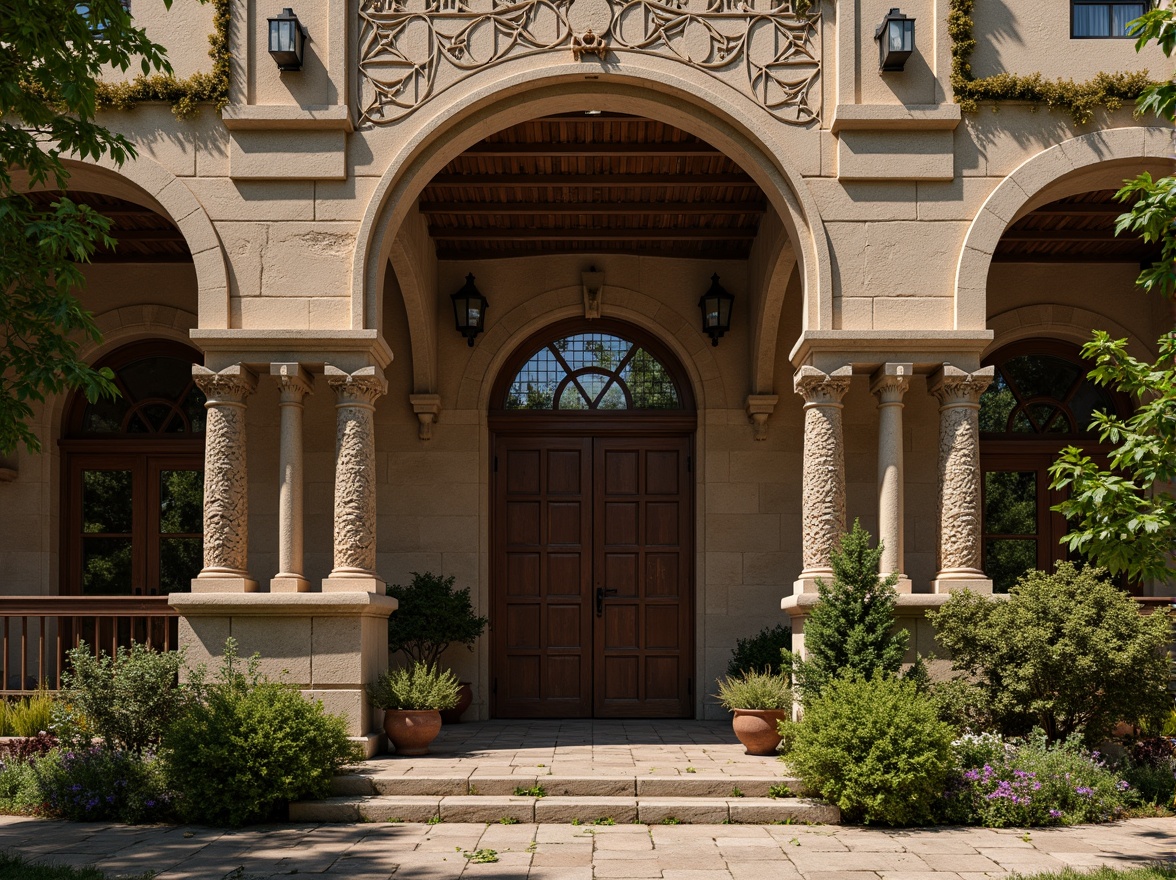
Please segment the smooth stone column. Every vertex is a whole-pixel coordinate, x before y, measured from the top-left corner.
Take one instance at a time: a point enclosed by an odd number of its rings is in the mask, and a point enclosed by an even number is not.
[[[794,586],[794,594],[816,592],[816,579],[832,577],[831,554],[846,530],[845,472],[841,401],[849,387],[852,370],[848,365],[828,374],[806,364],[794,375],[794,390],[804,398],[804,454],[802,484],[802,558],[804,567]]]
[[[245,400],[256,388],[257,376],[239,363],[218,372],[196,364],[192,367],[194,380],[206,397],[206,405],[203,540],[204,544],[204,567],[192,583],[192,592],[256,592],[259,584],[248,573],[248,482],[246,449]]]
[[[325,379],[335,393],[337,418],[336,471],[334,513],[334,568],[323,582],[323,591],[359,591],[384,593],[384,583],[376,573],[376,467],[374,422],[375,400],[386,391],[387,385],[380,371],[374,367],[366,367],[350,374],[331,365],[325,367]]]
[[[933,592],[944,593],[965,589],[981,593],[992,593],[992,582],[981,569],[981,475],[979,459],[979,402],[982,394],[994,378],[994,367],[989,367],[970,373],[945,363],[929,380],[928,389],[940,402],[938,518],[939,522],[938,573],[933,583]]]
[[[913,365],[909,363],[885,363],[872,377],[870,390],[878,400],[879,420],[878,449],[878,466],[879,538],[882,548],[879,573],[883,577],[898,574],[897,592],[912,593],[912,585],[904,570],[904,494],[905,490],[903,466],[903,398],[909,386]]]
[[[299,363],[275,363],[270,365],[270,373],[278,384],[280,396],[279,507],[278,532],[279,571],[270,581],[270,592],[308,592],[311,586],[304,576],[304,478],[303,423],[304,399],[313,389],[313,378]]]

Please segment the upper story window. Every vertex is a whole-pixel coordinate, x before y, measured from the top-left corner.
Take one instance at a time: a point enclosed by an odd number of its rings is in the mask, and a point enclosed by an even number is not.
[[[1128,23],[1144,14],[1150,7],[1150,3],[1137,0],[1130,2],[1098,0],[1071,0],[1071,38],[1121,38],[1128,37],[1127,28]]]

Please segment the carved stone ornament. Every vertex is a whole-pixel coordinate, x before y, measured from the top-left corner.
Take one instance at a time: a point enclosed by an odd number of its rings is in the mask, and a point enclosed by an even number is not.
[[[409,400],[420,423],[418,431],[419,439],[425,441],[430,440],[432,436],[432,428],[442,408],[440,395],[435,394],[411,394]]]
[[[596,270],[594,266],[588,270],[582,273],[582,284],[584,315],[585,319],[590,320],[601,318],[601,300],[604,283],[605,274]]]
[[[972,374],[947,364],[931,377],[928,388],[940,402],[939,468],[939,576],[967,574],[981,577],[981,490],[979,408],[980,396],[993,380],[994,368],[989,366]]]
[[[753,428],[753,436],[756,441],[765,441],[768,436],[768,421],[779,401],[779,395],[748,395],[745,404],[745,410]]]
[[[334,569],[331,577],[353,575],[374,575],[376,564],[376,469],[374,411],[375,400],[387,390],[386,382],[376,368],[369,367],[350,374],[328,364],[324,371],[328,384],[336,394],[337,430],[334,523]]]
[[[245,400],[256,389],[257,377],[245,367],[234,365],[217,373],[198,364],[192,367],[195,382],[206,397],[204,500],[204,567],[201,576],[247,576],[248,520],[245,411]]]
[[[794,375],[794,390],[805,399],[804,458],[802,477],[802,559],[805,573],[822,573],[830,570],[831,553],[845,530],[845,467],[841,401],[850,386],[851,367],[842,367],[829,375],[807,364]]]
[[[611,50],[622,65],[624,51],[678,59],[740,90],[782,122],[802,126],[820,120],[820,13],[796,15],[789,0],[494,0],[360,0],[358,102],[359,124],[376,126],[394,123],[473,73],[514,58],[569,49],[579,58],[589,53],[601,59]]]

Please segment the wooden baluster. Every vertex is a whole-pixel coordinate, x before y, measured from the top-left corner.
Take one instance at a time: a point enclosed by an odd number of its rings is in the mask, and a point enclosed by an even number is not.
[[[49,683],[45,674],[46,660],[46,618],[41,615],[40,620],[37,660],[37,675],[38,687],[48,688]]]
[[[55,652],[56,656],[55,673],[55,690],[61,690],[61,677],[64,660],[64,646],[62,638],[62,626],[65,620],[59,617],[57,620],[57,625],[55,641]]]
[[[21,637],[21,644],[20,648],[21,654],[20,670],[21,668],[20,687],[22,691],[26,689],[27,679],[27,648],[28,626],[28,616],[22,616]]]
[[[6,615],[3,619],[3,688],[6,692],[9,687],[9,680],[8,676],[9,668],[9,627],[11,618]]]

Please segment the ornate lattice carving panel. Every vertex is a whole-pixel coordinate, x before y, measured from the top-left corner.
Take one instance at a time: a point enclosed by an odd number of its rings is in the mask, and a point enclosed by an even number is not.
[[[740,90],[785,123],[803,126],[820,119],[820,14],[796,15],[789,0],[518,0],[360,0],[358,106],[361,126],[394,123],[469,75],[509,59],[560,49],[574,55],[599,54],[607,64],[615,60],[617,51],[637,52],[679,59]]]

